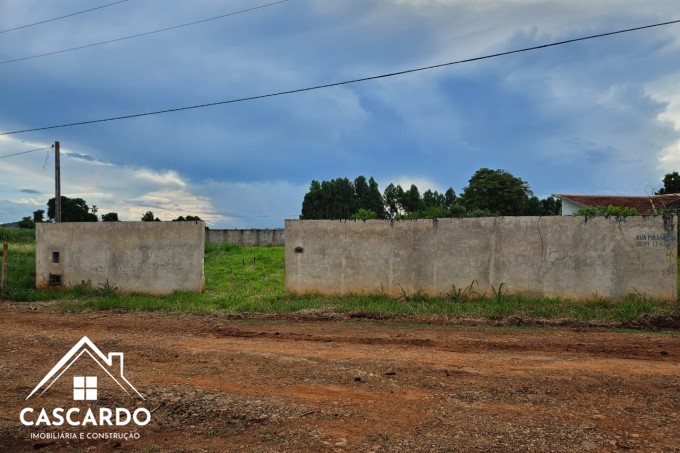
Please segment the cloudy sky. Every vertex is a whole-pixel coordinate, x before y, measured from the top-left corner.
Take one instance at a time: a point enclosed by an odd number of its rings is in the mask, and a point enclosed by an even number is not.
[[[382,191],[391,182],[442,191],[451,186],[459,194],[479,167],[504,169],[525,180],[540,198],[555,193],[645,195],[660,187],[663,174],[680,169],[680,23],[551,48],[326,89],[139,118],[0,136],[0,156],[62,143],[62,194],[99,206],[99,213],[117,212],[122,220],[138,220],[149,209],[164,221],[183,215],[199,215],[213,228],[275,228],[300,214],[302,199],[311,181],[362,175],[376,177]],[[0,129],[2,133],[262,95],[466,59],[600,33],[680,19],[677,0],[291,0],[266,7],[273,0],[132,0],[48,23],[0,33]],[[0,223],[15,221],[45,207],[54,190],[54,155],[46,150],[0,159]],[[114,2],[114,0],[0,0],[0,32]],[[258,8],[262,8],[164,32],[37,58],[25,58]]]

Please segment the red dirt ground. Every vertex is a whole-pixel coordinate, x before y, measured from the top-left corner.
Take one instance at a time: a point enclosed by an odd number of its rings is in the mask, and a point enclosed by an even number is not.
[[[0,451],[94,451],[188,452],[257,451],[554,451],[680,451],[680,335],[644,332],[617,332],[588,328],[520,328],[472,327],[350,320],[234,319],[221,315],[109,312],[59,313],[50,303],[24,304],[0,303],[0,399],[3,411],[0,420]],[[152,421],[144,427],[24,427],[18,420],[23,407],[74,407],[67,382],[27,401],[26,397],[53,365],[85,334],[105,353],[117,351],[125,353],[125,374],[146,400],[129,400],[101,382],[98,399],[90,407],[146,407],[152,414]],[[32,438],[32,434],[57,433],[138,433],[138,439],[70,440]]]

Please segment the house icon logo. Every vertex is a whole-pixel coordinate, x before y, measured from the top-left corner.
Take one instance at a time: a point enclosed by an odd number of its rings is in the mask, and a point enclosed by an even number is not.
[[[43,378],[27,397],[26,400],[43,394],[68,371],[71,366],[82,358],[90,357],[125,393],[132,397],[136,397],[144,400],[143,397],[124,375],[124,354],[120,352],[109,352],[108,357],[85,335],[71,348]],[[98,383],[98,376],[73,376],[73,401],[93,401],[98,399],[97,389]]]
[[[82,403],[98,400],[100,387],[110,390],[118,388],[132,398],[144,400],[144,398],[124,375],[124,355],[120,352],[110,352],[106,355],[85,335],[66,353],[29,394],[26,399],[43,400],[42,395],[60,379],[68,380],[68,389],[72,385],[73,407],[53,407],[46,401],[48,407],[37,408],[25,407],[19,412],[19,419],[22,425],[35,428],[68,426],[77,427],[89,427],[126,426],[132,423],[138,426],[146,426],[151,420],[151,411],[135,403],[136,408],[95,406],[89,403],[85,409]],[[139,439],[139,432],[120,433],[76,432],[71,431],[53,432],[31,432],[32,439],[97,439],[102,438]],[[71,369],[76,362],[88,362],[78,364]],[[63,389],[63,383],[55,387]],[[68,372],[68,379],[64,375]]]

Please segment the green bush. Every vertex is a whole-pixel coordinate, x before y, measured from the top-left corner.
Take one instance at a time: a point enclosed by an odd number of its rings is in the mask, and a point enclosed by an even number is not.
[[[0,242],[14,243],[18,243],[25,244],[34,242],[35,238],[35,230],[31,229],[11,228],[0,226]]]
[[[375,219],[377,218],[377,214],[373,211],[361,208],[360,207],[356,213],[352,215],[351,219],[356,220],[368,220]]]
[[[640,216],[639,212],[634,208],[626,207],[617,207],[610,205],[607,208],[600,206],[593,208],[583,208],[572,215],[579,216],[594,217],[598,216],[611,217],[617,217]]]

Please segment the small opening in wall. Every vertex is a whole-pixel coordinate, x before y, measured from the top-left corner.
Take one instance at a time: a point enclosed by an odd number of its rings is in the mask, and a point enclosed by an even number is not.
[[[303,247],[297,246],[299,247],[295,247],[294,251],[296,252],[294,253],[303,253],[304,250]]]
[[[60,252],[52,252],[52,262],[55,263],[59,263],[60,261]]]
[[[62,283],[62,278],[61,274],[50,274],[49,277],[49,282],[51,286],[60,286]]]

